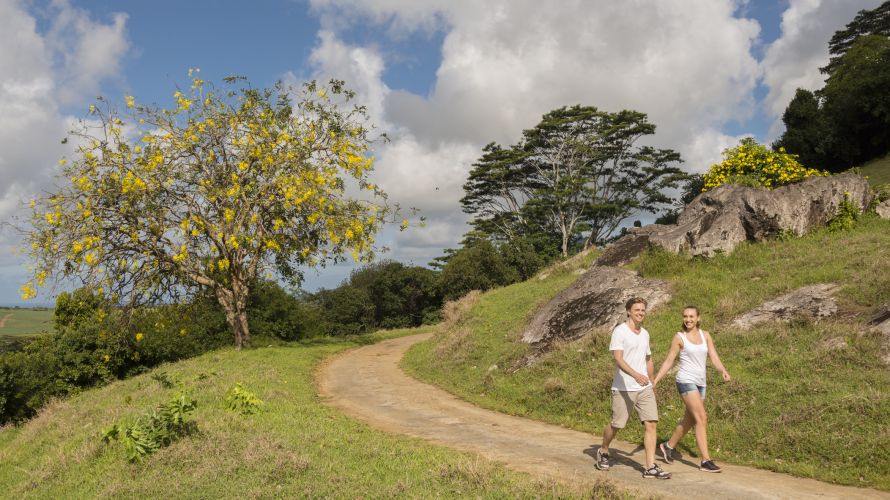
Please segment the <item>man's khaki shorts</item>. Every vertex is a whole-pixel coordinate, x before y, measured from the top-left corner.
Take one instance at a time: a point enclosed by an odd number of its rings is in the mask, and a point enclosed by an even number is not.
[[[650,421],[658,421],[658,413],[655,395],[651,385],[640,391],[620,391],[612,388],[612,416],[610,425],[615,428],[623,428],[626,424],[630,413],[631,407],[635,409],[641,422]]]

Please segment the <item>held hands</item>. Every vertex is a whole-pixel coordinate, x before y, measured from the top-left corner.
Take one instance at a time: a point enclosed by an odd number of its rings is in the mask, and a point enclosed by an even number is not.
[[[634,375],[634,380],[639,384],[642,386],[646,386],[649,382],[649,378],[639,373]]]

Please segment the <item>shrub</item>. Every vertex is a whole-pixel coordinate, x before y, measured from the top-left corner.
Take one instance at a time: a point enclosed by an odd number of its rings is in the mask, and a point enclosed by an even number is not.
[[[244,389],[240,381],[227,391],[225,398],[225,405],[227,409],[238,412],[243,415],[249,415],[257,412],[263,403],[255,394]]]
[[[852,229],[855,225],[860,215],[859,207],[850,199],[849,193],[845,192],[843,200],[839,203],[837,211],[834,217],[827,224],[830,231],[843,231]]]
[[[809,177],[818,176],[828,176],[828,172],[805,167],[798,162],[797,156],[786,153],[782,147],[777,153],[758,143],[752,138],[744,138],[737,147],[724,150],[722,162],[712,165],[704,177],[703,191],[711,190],[725,184],[738,184],[763,187],[769,189],[797,182]]]
[[[106,443],[116,440],[123,444],[129,461],[134,462],[140,461],[146,456],[171,443],[180,437],[193,432],[196,428],[195,422],[187,420],[188,415],[198,406],[195,399],[179,394],[166,403],[160,405],[155,409],[147,411],[134,421],[119,425],[115,423],[101,432],[100,437]]]

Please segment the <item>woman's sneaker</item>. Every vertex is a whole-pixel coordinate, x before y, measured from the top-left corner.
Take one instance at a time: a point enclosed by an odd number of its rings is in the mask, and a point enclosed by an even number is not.
[[[643,478],[669,479],[671,478],[671,473],[666,472],[661,469],[656,463],[652,466],[644,470],[643,474]]]
[[[700,465],[700,470],[705,472],[718,473],[723,470],[718,466],[711,460],[702,461]]]
[[[596,461],[595,465],[598,470],[608,471],[610,467],[609,461],[609,457],[608,453],[602,453],[600,449],[597,449],[596,454]]]
[[[668,446],[666,442],[662,442],[658,447],[659,454],[660,454],[663,460],[667,464],[673,464],[673,449]]]

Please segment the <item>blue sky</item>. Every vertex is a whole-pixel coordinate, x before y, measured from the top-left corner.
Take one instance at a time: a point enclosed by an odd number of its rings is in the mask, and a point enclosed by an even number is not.
[[[430,221],[426,228],[401,233],[388,229],[381,238],[392,250],[386,257],[423,266],[459,240],[467,225],[457,203],[466,173],[486,142],[513,142],[544,113],[558,106],[580,103],[611,110],[631,108],[646,112],[659,128],[654,143],[681,151],[688,170],[701,172],[744,134],[768,142],[781,131],[780,114],[797,87],[818,88],[822,81],[817,69],[827,61],[827,40],[861,9],[880,5],[878,0],[639,0],[634,2],[497,0],[487,2],[383,0],[263,0],[252,2],[218,1],[0,0],[0,168],[6,184],[0,184],[0,220],[16,216],[18,203],[51,186],[55,160],[66,152],[59,142],[71,119],[82,116],[97,94],[117,100],[130,93],[140,101],[168,104],[176,84],[186,85],[188,68],[201,68],[202,77],[213,82],[232,74],[248,77],[255,86],[268,86],[281,79],[296,82],[334,77],[346,80],[370,108],[374,121],[394,139],[380,153],[376,176],[393,199],[420,208]],[[18,287],[24,280],[26,261],[10,252],[18,240],[9,230],[0,233],[0,304],[19,304]],[[347,275],[352,266],[343,265],[307,274],[306,288],[333,287]],[[52,302],[51,290],[36,301]]]

